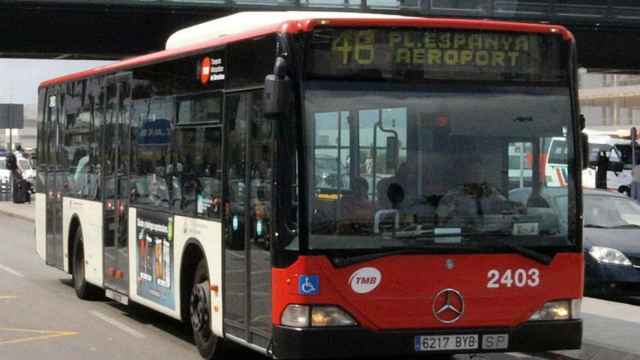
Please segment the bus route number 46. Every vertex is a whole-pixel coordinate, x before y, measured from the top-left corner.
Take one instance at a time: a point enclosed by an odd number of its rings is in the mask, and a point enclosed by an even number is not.
[[[522,288],[523,287],[537,287],[540,283],[540,274],[539,270],[535,268],[529,269],[508,269],[501,273],[499,270],[493,269],[487,273],[488,282],[487,283],[487,288],[514,287]]]

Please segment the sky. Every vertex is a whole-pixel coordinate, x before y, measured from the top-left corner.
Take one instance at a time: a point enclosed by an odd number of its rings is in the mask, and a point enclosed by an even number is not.
[[[0,58],[0,103],[12,103],[33,104],[37,104],[37,89],[39,84],[45,80],[83,70],[110,63],[105,61],[69,60],[46,60],[24,59],[4,59]]]

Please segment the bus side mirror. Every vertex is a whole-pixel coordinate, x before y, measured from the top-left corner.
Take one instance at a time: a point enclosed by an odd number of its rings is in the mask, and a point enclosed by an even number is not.
[[[586,169],[590,166],[591,162],[590,154],[589,143],[588,135],[584,133],[580,132],[581,136],[582,158],[582,170]]]
[[[290,80],[287,76],[287,61],[282,57],[278,57],[274,66],[274,73],[267,75],[265,79],[263,101],[263,111],[265,116],[276,117],[286,114],[288,111],[288,107],[291,94],[290,84]]]

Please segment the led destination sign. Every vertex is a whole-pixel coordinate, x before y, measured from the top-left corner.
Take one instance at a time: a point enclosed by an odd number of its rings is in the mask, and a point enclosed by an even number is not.
[[[506,81],[559,81],[566,78],[567,54],[567,44],[558,36],[509,32],[488,32],[441,29],[363,29],[324,28],[315,31],[312,37],[307,64],[307,72],[311,78],[354,78],[423,79],[483,80]]]

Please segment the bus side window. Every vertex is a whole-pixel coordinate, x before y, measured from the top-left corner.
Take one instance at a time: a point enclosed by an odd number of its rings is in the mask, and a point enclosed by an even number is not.
[[[73,83],[67,84],[67,91],[65,111],[67,119],[64,144],[65,164],[67,171],[67,196],[82,198],[89,198],[93,193],[91,189],[95,187],[95,177],[92,173],[92,153],[91,146],[95,143],[94,136],[94,132],[91,119],[91,102],[83,103],[86,90],[86,80]]]
[[[177,161],[176,165],[178,182],[180,187],[179,208],[189,215],[193,215],[216,218],[220,216],[221,204],[221,127],[189,127],[176,129],[176,135]]]
[[[132,148],[132,159],[136,160],[132,163],[129,196],[131,203],[135,204],[165,208],[172,208],[179,192],[177,182],[176,173],[179,169],[175,168],[170,162],[172,123],[174,111],[174,101],[172,97],[151,97],[149,93],[141,92],[142,97],[138,98],[134,89],[133,98],[132,129],[132,138],[136,140]]]

